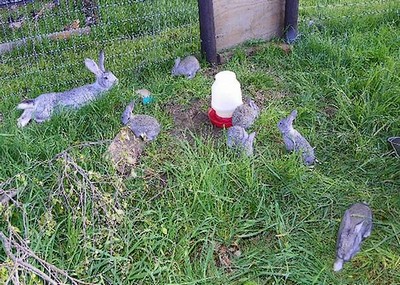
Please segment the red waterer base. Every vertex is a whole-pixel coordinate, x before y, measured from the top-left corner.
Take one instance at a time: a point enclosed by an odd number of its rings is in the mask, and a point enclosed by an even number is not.
[[[225,118],[219,117],[214,109],[210,108],[208,112],[208,116],[212,124],[217,127],[222,128],[228,128],[232,126],[232,118]]]

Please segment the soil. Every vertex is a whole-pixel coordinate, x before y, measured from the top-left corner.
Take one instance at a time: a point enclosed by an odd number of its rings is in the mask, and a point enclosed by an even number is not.
[[[233,57],[234,53],[235,52],[230,50],[228,51],[223,52],[219,54],[218,55],[220,64],[223,64],[227,62]],[[247,57],[251,57],[252,56],[258,52],[264,49],[266,47],[259,45],[261,46],[255,46],[249,47],[244,50]]]
[[[329,105],[327,105],[323,110],[323,111],[329,119],[330,118],[334,118],[336,115],[337,111],[338,111],[336,107]]]
[[[208,111],[210,103],[207,99],[194,99],[187,105],[183,105],[175,103],[170,103],[165,106],[165,109],[174,121],[174,127],[170,133],[173,136],[190,141],[191,136],[190,133],[207,138],[217,139],[221,137],[223,133],[221,128],[218,128],[212,125],[208,117]],[[267,91],[261,90],[254,90],[251,89],[247,90],[243,90],[243,101],[246,101],[247,97],[251,98],[261,110],[268,104],[268,101],[280,99],[288,95],[288,93],[271,90]]]
[[[231,272],[232,270],[232,259],[235,257],[240,257],[241,255],[241,251],[238,245],[235,243],[231,245],[227,246],[222,244],[216,243],[214,251],[214,259],[217,267],[224,268],[227,272]]]
[[[216,78],[215,77],[215,75],[219,72],[223,70],[223,67],[220,65],[212,65],[206,68],[202,68],[201,71],[206,77]]]
[[[190,133],[198,135],[202,137],[206,137],[219,138],[222,134],[222,129],[213,126],[209,120],[207,112],[208,112],[207,107],[209,106],[209,102],[204,99],[193,99],[188,106],[184,105],[177,104],[171,103],[167,105],[165,109],[172,117],[174,121],[174,127],[171,131],[172,136],[184,139],[190,140]]]

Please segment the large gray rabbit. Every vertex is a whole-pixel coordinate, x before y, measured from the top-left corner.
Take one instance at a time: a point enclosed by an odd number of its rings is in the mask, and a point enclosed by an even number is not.
[[[159,133],[161,128],[159,123],[154,117],[146,115],[133,115],[134,104],[133,100],[126,108],[121,116],[121,120],[123,124],[128,126],[132,130],[136,137],[141,138],[145,141],[150,141],[155,139]]]
[[[360,249],[362,241],[370,235],[372,230],[372,212],[368,205],[364,203],[356,203],[349,207],[345,212],[341,222],[338,234],[336,248],[337,252],[336,254],[337,258],[334,264],[334,271],[341,271],[344,262],[348,262]]]
[[[85,65],[90,71],[96,75],[96,80],[94,83],[75,88],[67,91],[56,93],[49,93],[43,94],[34,99],[25,100],[16,107],[24,111],[18,120],[18,126],[23,127],[27,125],[31,119],[39,123],[49,120],[53,114],[65,109],[77,109],[100,97],[104,92],[112,88],[118,81],[112,72],[104,70],[104,52],[101,50],[99,57],[99,63],[97,63],[91,59],[85,59]]]
[[[228,147],[233,148],[239,151],[239,152],[243,152],[246,156],[250,156],[253,155],[253,145],[256,133],[254,132],[250,134],[248,134],[244,128],[240,126],[231,126],[227,131],[227,143]]]
[[[309,143],[297,130],[293,128],[293,122],[297,115],[297,111],[293,110],[289,116],[280,120],[278,124],[278,128],[282,134],[285,145],[288,151],[296,151],[296,152],[300,151],[302,154],[304,164],[308,166],[314,164],[315,160],[315,156],[313,147]]]

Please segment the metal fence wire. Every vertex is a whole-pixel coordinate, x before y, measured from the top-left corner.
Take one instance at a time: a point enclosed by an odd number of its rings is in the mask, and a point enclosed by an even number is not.
[[[391,14],[400,17],[400,1],[394,0],[373,0],[369,1],[361,0],[311,0],[301,2],[299,10],[300,18],[299,16],[300,22],[304,22],[309,23],[309,21],[337,20],[341,21],[346,20],[352,21],[357,19],[366,20],[369,18],[376,16],[381,16],[387,14]]]
[[[106,68],[121,77],[134,76],[146,66],[163,63],[173,64],[173,58],[198,52],[200,47],[197,0],[82,0],[0,0],[0,75],[1,89],[18,90],[23,93],[33,92],[37,94],[41,92],[58,91],[89,82],[83,63],[84,57],[96,58],[100,49],[104,49],[106,56]]]
[[[106,57],[106,68],[111,69],[118,77],[141,76],[145,80],[144,68],[155,64],[169,68],[175,57],[200,52],[200,41],[197,0],[33,0],[0,0],[0,96],[7,96],[6,92],[23,95],[28,93],[39,94],[44,92],[59,91],[86,83],[89,75],[84,70],[83,61],[85,57],[96,57],[100,49],[105,49]],[[300,2],[299,20],[301,29],[313,22],[325,24],[331,21],[352,21],[356,19],[365,19],[390,13],[399,16],[399,0],[393,0],[308,0]]]

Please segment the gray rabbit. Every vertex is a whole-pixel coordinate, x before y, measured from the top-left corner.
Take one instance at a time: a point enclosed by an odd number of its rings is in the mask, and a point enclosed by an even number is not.
[[[233,148],[245,153],[248,157],[249,156],[253,155],[253,145],[256,133],[254,132],[250,134],[248,134],[244,128],[239,126],[231,126],[227,131],[227,143],[228,147]]]
[[[249,99],[248,102],[237,107],[234,111],[232,115],[232,124],[235,126],[240,126],[246,129],[252,125],[255,120],[259,115],[260,110],[253,100]]]
[[[49,120],[53,114],[58,112],[65,108],[72,109],[77,109],[98,98],[102,94],[113,87],[118,81],[114,74],[104,69],[104,52],[101,50],[99,57],[99,62],[98,64],[91,59],[85,59],[85,65],[90,71],[96,75],[96,80],[94,83],[75,88],[67,91],[56,93],[49,93],[43,94],[34,99],[25,100],[16,107],[24,111],[18,120],[18,127],[25,127],[32,119],[39,123]]]
[[[336,251],[336,260],[334,264],[334,271],[341,271],[344,262],[348,262],[360,249],[362,241],[370,235],[372,230],[372,212],[368,205],[364,203],[356,203],[349,207],[345,212],[341,222],[338,234],[337,240]]]
[[[296,151],[296,152],[300,151],[302,154],[304,164],[308,166],[314,164],[315,160],[315,156],[313,147],[309,143],[297,130],[293,128],[293,122],[297,115],[297,111],[293,110],[289,116],[279,121],[278,128],[282,134],[285,145],[288,151]]]
[[[196,57],[192,56],[188,56],[181,60],[180,56],[175,60],[175,64],[173,68],[171,73],[173,76],[177,76],[182,75],[187,76],[188,80],[194,78],[198,70],[200,70],[200,66],[199,62]]]
[[[150,141],[155,139],[159,133],[161,128],[159,123],[154,117],[146,115],[133,115],[134,104],[133,100],[126,108],[121,116],[121,120],[123,124],[128,126],[132,130],[136,137],[141,138],[145,141]]]

